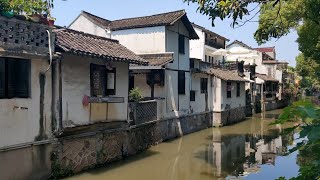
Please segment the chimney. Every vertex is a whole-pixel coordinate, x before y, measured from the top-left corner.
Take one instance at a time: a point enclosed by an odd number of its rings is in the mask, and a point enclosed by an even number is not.
[[[237,61],[237,68],[239,76],[243,77],[244,75],[244,61],[239,61],[241,62]]]

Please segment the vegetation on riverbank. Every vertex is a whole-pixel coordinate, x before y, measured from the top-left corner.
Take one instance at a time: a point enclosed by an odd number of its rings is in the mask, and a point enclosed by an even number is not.
[[[294,102],[292,105],[284,109],[283,113],[280,115],[279,119],[271,124],[282,124],[286,122],[291,121],[296,122],[296,126],[288,130],[291,132],[296,130],[300,130],[300,137],[298,138],[304,139],[299,143],[297,143],[295,147],[289,150],[287,154],[289,154],[298,150],[299,150],[299,154],[297,160],[297,162],[300,167],[299,174],[297,177],[291,178],[291,180],[314,179],[320,179],[320,106],[314,105],[311,101],[307,100],[302,101]],[[281,177],[277,180],[285,180],[285,177]]]

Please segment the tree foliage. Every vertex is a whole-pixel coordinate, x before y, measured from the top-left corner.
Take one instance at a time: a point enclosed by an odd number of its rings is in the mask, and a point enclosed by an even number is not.
[[[292,30],[298,30],[299,39],[298,40],[300,52],[303,52],[306,57],[310,57],[320,62],[320,0],[248,0],[244,1],[236,0],[183,0],[184,2],[193,3],[198,3],[198,11],[203,14],[209,16],[213,25],[216,18],[223,20],[230,17],[233,20],[232,25],[234,27],[243,25],[248,22],[251,22],[254,17],[259,13],[259,25],[254,35],[255,38],[258,44],[262,44],[274,38],[278,39],[283,36],[288,34]]]
[[[284,109],[283,113],[280,115],[279,119],[271,124],[282,124],[288,121],[294,121],[300,124],[290,129],[290,131],[300,130],[300,134],[299,138],[303,140],[297,144],[297,145],[288,151],[287,155],[298,150],[299,150],[297,161],[300,167],[298,176],[290,179],[293,180],[316,179],[320,179],[320,107],[316,106],[309,101],[299,101],[294,103],[290,106]],[[279,180],[285,180],[284,176],[279,178]]]
[[[320,66],[318,62],[311,58],[308,58],[303,55],[305,54],[299,54],[301,55],[297,56],[296,61],[297,62],[296,69],[297,72],[302,78],[300,85],[300,87],[306,89],[310,91],[320,91],[320,78],[319,80],[320,74]]]

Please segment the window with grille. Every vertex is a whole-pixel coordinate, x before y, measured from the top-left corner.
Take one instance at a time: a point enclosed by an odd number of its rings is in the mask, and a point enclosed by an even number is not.
[[[107,70],[105,65],[90,64],[90,76],[91,92],[91,96],[96,97],[102,97],[110,95],[115,95],[116,93],[116,69],[114,68],[109,70],[108,68]]]
[[[185,94],[185,72],[183,71],[178,71],[178,94]]]
[[[231,93],[232,89],[231,82],[227,82],[227,98],[231,98]]]
[[[4,99],[7,98],[29,98],[30,96],[30,90],[31,74],[30,76],[31,68],[31,64],[30,60],[14,58],[0,58],[0,98]]]
[[[179,34],[179,53],[184,54],[185,54],[185,39],[183,35]]]
[[[201,83],[200,81],[201,88],[200,86],[201,90],[201,93],[207,93],[208,85],[208,78],[202,78],[200,79]]]
[[[196,92],[193,90],[191,90],[190,93],[190,101],[195,101],[195,96]]]
[[[240,83],[237,83],[237,97],[241,96],[240,95]]]

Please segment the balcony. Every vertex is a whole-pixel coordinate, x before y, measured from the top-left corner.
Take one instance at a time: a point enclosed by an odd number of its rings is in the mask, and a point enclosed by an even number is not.
[[[218,43],[215,41],[211,39],[206,39],[205,41],[205,45],[218,49],[224,49],[225,47],[225,45],[220,43]]]

